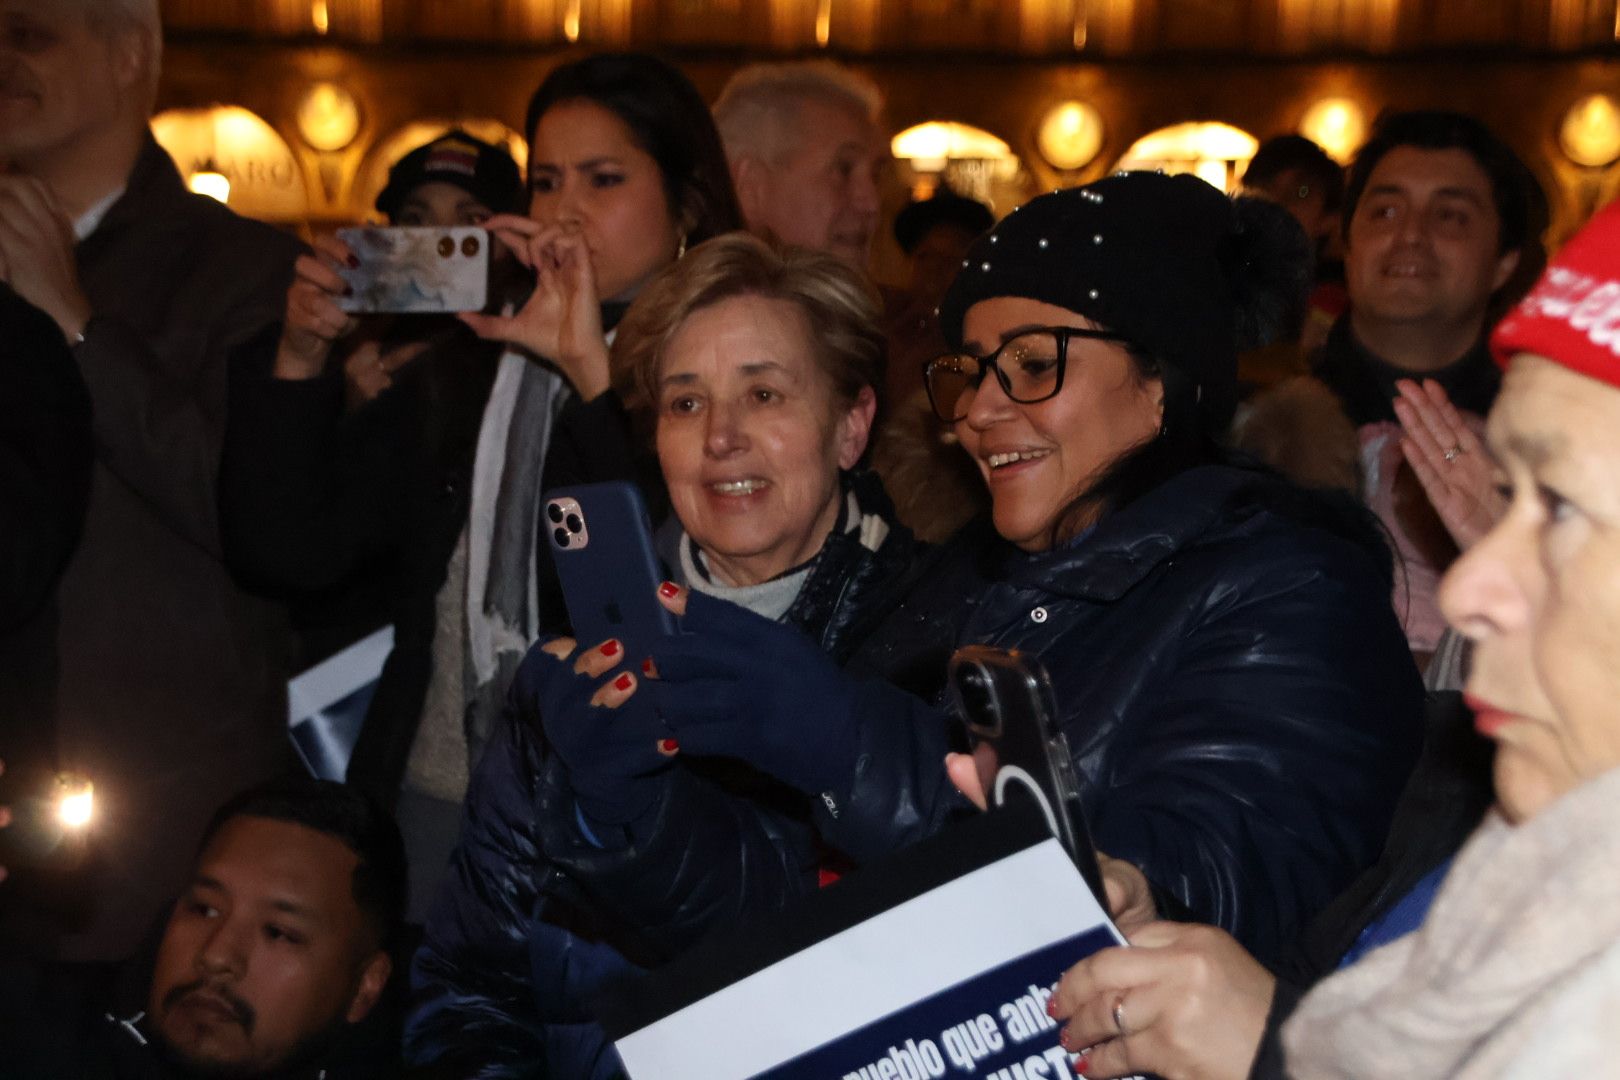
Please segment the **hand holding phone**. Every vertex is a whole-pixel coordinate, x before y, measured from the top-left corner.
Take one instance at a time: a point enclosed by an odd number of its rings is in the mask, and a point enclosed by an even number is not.
[[[521,264],[535,274],[534,289],[518,311],[499,315],[463,314],[460,318],[480,337],[514,343],[556,364],[580,397],[590,401],[610,388],[609,357],[601,321],[600,299],[592,257],[585,239],[575,224],[542,225],[518,214],[493,216],[486,224]]]
[[[675,617],[658,602],[656,591],[662,578],[654,547],[646,508],[637,488],[623,481],[558,488],[543,495],[541,526],[546,530],[575,638],[586,649],[613,637],[621,642],[634,665],[649,655],[656,639],[679,632]]]
[[[1058,728],[1053,693],[1046,673],[1037,660],[1019,652],[972,644],[956,650],[949,663],[949,684],[957,715],[962,719],[975,745],[992,746],[999,764],[985,794],[991,808],[1015,801],[1033,801],[1043,811],[1052,830],[1106,910],[1108,901],[1066,739]]]

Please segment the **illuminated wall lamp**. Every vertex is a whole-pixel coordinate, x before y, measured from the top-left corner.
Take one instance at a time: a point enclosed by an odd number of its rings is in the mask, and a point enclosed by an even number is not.
[[[206,196],[224,204],[228,203],[231,190],[231,183],[228,177],[222,173],[213,159],[209,158],[200,169],[188,178],[188,187],[193,193]]]
[[[296,112],[296,125],[300,134],[309,146],[320,151],[334,151],[343,149],[353,141],[360,129],[360,111],[353,95],[343,88],[330,82],[318,82],[309,87],[298,104]]]
[[[1342,164],[1347,163],[1366,139],[1366,118],[1359,105],[1351,99],[1340,97],[1329,97],[1318,100],[1307,109],[1299,125],[1299,133],[1314,142]]]
[[[1073,100],[1060,103],[1048,110],[1037,129],[1036,144],[1041,155],[1053,168],[1064,171],[1080,169],[1095,159],[1103,144],[1103,126],[1099,112],[1089,104]]]
[[[905,129],[891,140],[891,153],[895,158],[908,161],[913,170],[924,174],[944,172],[951,160],[980,160],[1003,161],[1013,158],[1007,143],[986,131],[952,121],[931,121]]]
[[[1576,164],[1590,168],[1603,168],[1620,159],[1620,103],[1610,94],[1593,93],[1575,102],[1565,114],[1559,129],[1559,144],[1566,156]]]

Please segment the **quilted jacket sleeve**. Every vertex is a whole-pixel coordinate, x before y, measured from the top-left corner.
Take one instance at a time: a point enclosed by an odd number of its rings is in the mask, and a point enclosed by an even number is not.
[[[814,890],[817,880],[817,858],[808,821],[788,806],[740,794],[685,766],[671,769],[658,807],[626,847],[601,847],[583,840],[569,799],[556,801],[542,817],[547,848],[560,868],[626,925],[634,926],[664,959],[679,953],[715,929],[730,926],[751,914],[779,910],[790,898]]]
[[[507,1080],[543,1076],[545,1031],[536,1008],[530,973],[529,932],[546,871],[535,830],[533,810],[541,774],[539,748],[529,739],[509,707],[492,738],[469,787],[460,840],[453,855],[445,885],[425,928],[425,938],[411,965],[412,1007],[405,1029],[406,1062],[434,1076]]]

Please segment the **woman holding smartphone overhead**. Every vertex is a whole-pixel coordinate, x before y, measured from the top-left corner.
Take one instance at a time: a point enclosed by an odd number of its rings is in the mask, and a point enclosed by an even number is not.
[[[515,1076],[543,1061],[543,1076],[607,1077],[619,1066],[586,1004],[590,991],[634,964],[655,964],[743,914],[813,890],[826,866],[814,842],[806,796],[749,767],[677,756],[636,688],[645,673],[621,640],[581,643],[556,638],[532,649],[517,677],[508,710],[469,790],[466,823],[450,876],[412,969],[417,1002],[406,1031],[407,1059],[454,1075]],[[674,512],[656,536],[669,576],[795,637],[830,663],[842,663],[896,598],[918,552],[873,477],[862,468],[886,351],[875,296],[855,272],[833,256],[801,250],[777,252],[756,238],[736,233],[699,246],[642,292],[625,317],[613,346],[614,383],[651,438]],[[773,861],[754,892],[735,892],[731,861],[741,852]]]
[[[243,574],[301,599],[337,588],[365,567],[398,567],[391,608],[397,639],[351,762],[348,777],[394,802],[412,855],[413,918],[422,918],[455,840],[463,791],[524,651],[540,630],[536,560],[545,552],[535,525],[544,467],[561,412],[572,400],[606,397],[607,340],[630,298],[688,246],[740,225],[720,140],[700,94],[675,68],[648,55],[604,54],[557,66],[535,92],[527,119],[530,155],[525,217],[504,201],[483,224],[510,249],[533,282],[503,314],[463,314],[465,326],[491,340],[476,402],[440,395],[432,366],[395,353],[394,385],[352,416],[343,413],[341,374],[329,360],[333,346],[356,326],[336,305],[345,284],[337,271],[353,254],[330,240],[300,261],[282,335],[236,365],[223,482],[226,543]],[[480,342],[464,327],[447,359],[480,354]]]

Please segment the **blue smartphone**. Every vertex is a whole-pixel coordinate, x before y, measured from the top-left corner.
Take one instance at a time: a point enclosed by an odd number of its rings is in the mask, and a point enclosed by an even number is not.
[[[662,578],[644,502],[635,486],[626,482],[609,482],[559,488],[544,494],[541,525],[546,528],[574,636],[582,648],[591,648],[610,638],[619,639],[635,664],[650,654],[651,645],[657,638],[679,633],[678,621],[659,601],[656,592]]]

